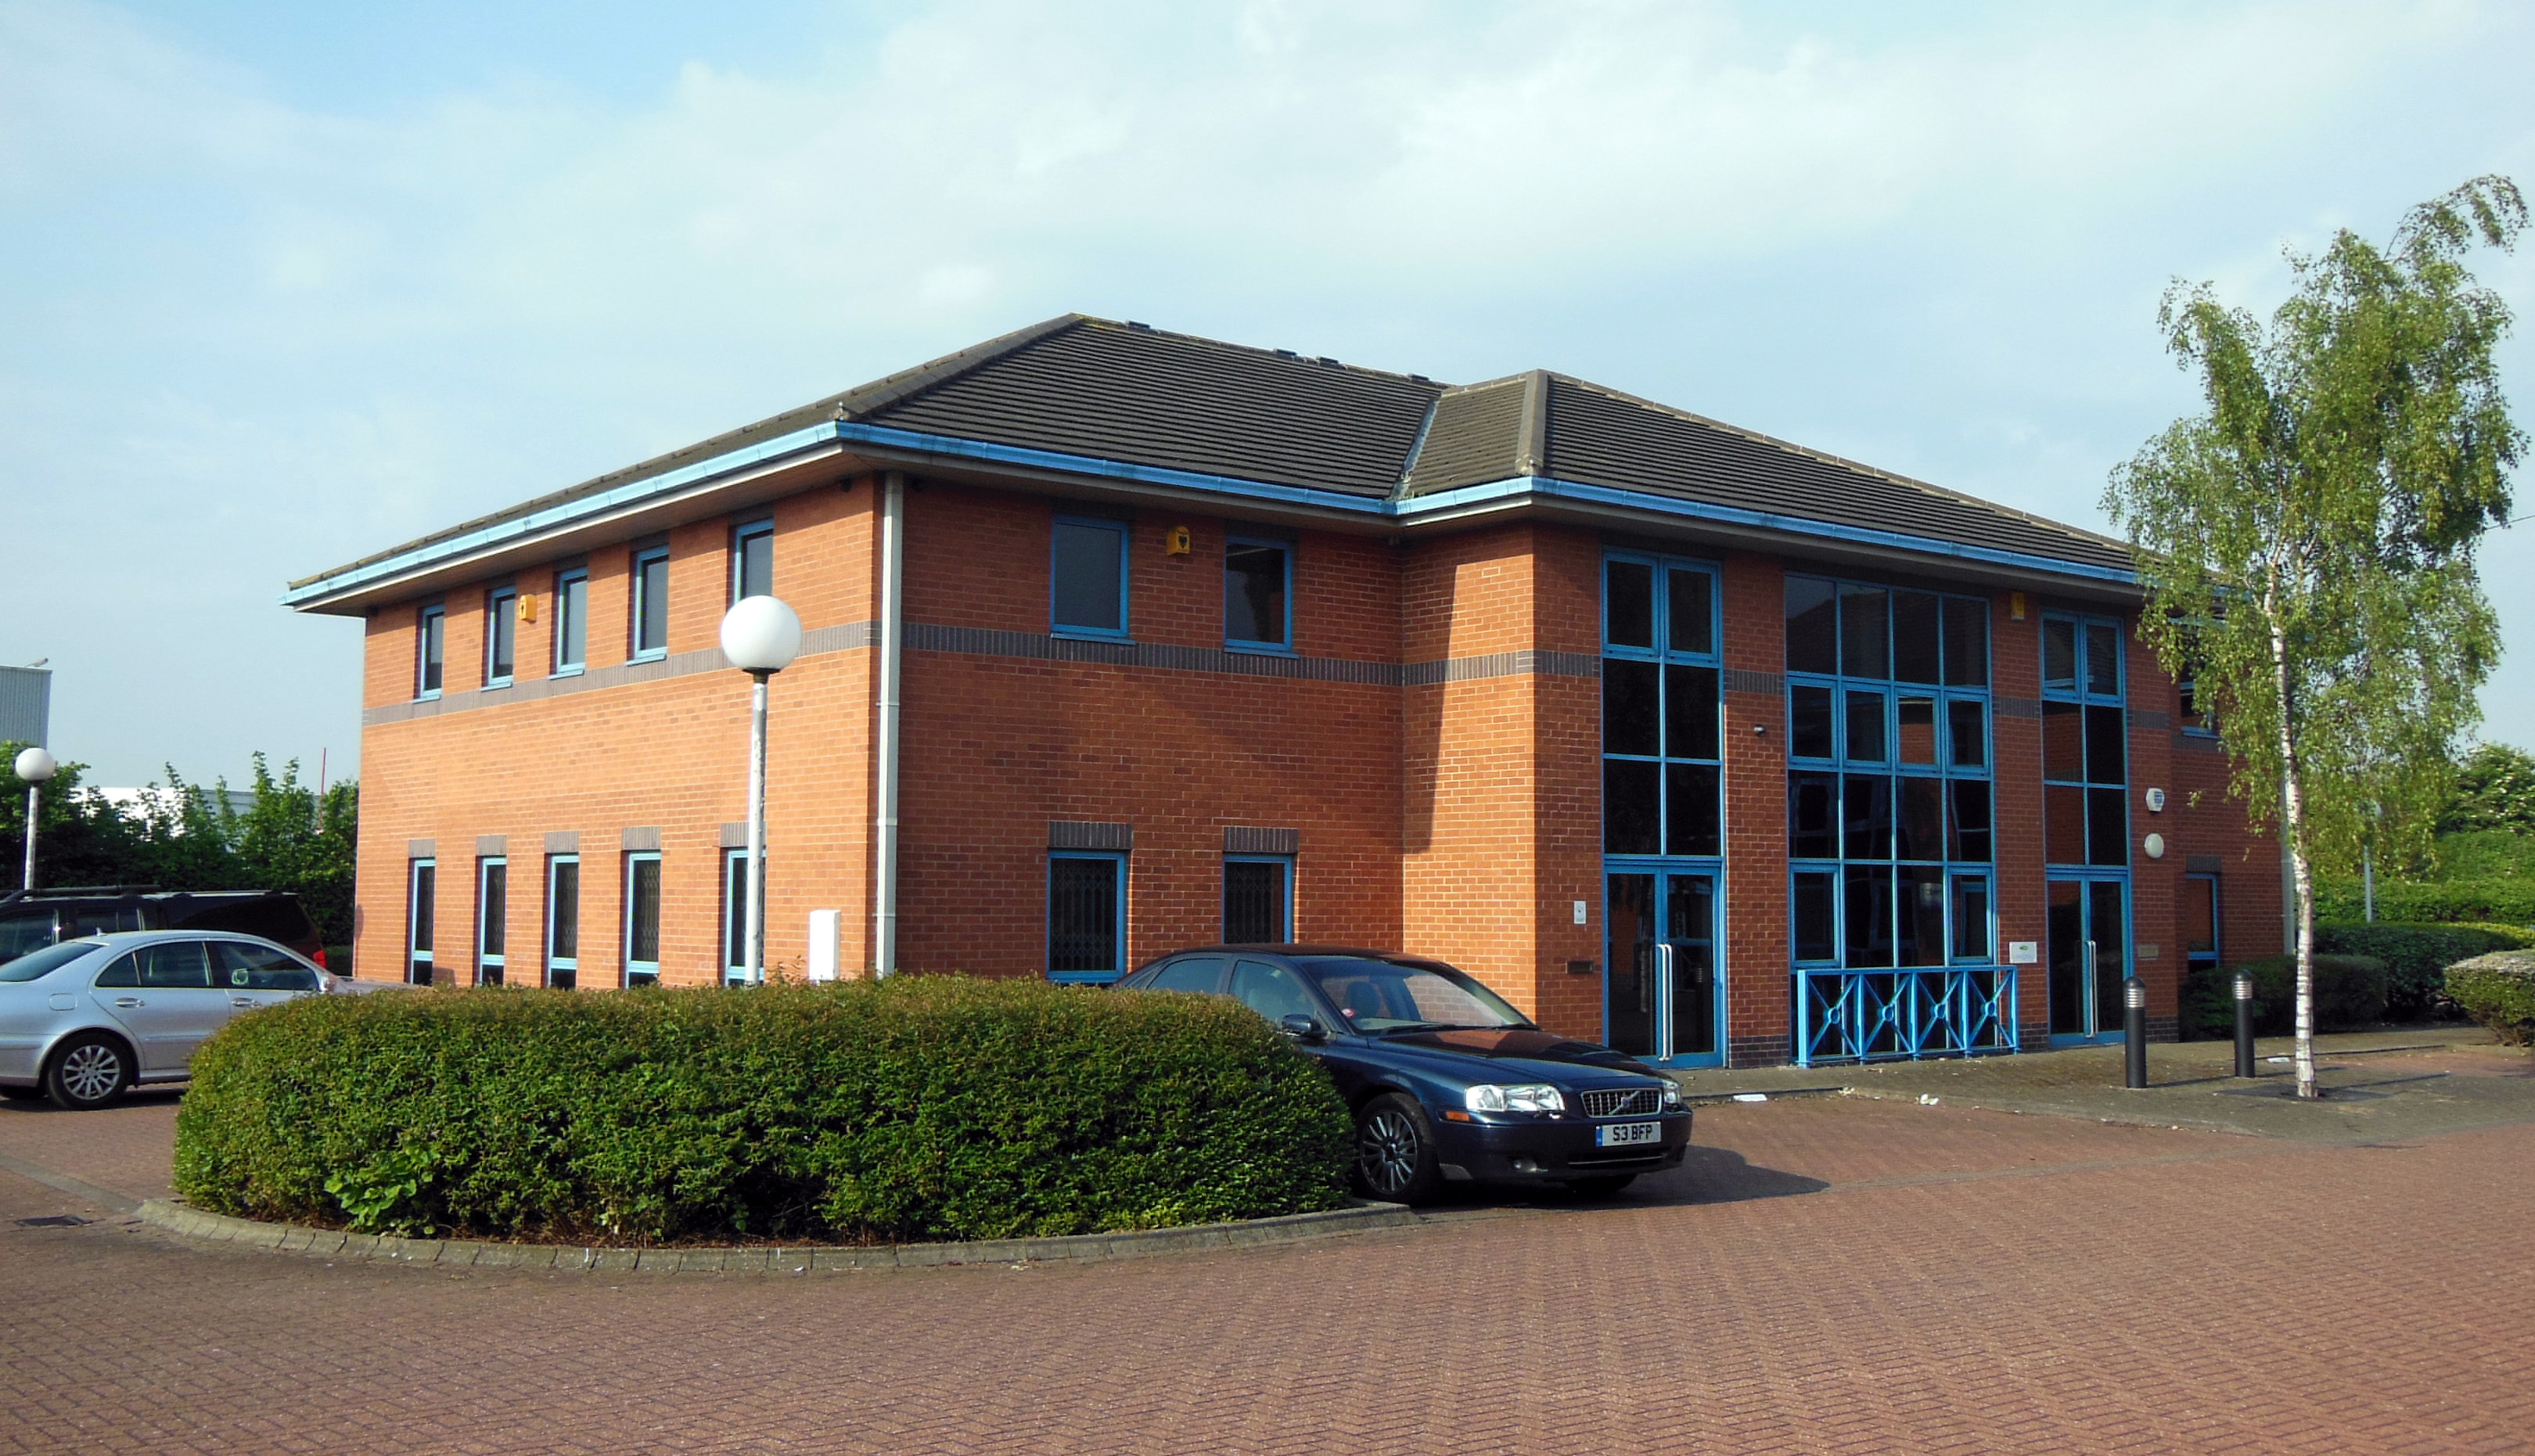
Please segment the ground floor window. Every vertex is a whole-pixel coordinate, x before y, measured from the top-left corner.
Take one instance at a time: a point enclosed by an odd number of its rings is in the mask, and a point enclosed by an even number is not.
[[[1293,862],[1284,856],[1227,856],[1223,868],[1224,905],[1224,940],[1230,944],[1284,943],[1292,940]]]
[[[408,981],[414,984],[430,985],[434,975],[434,953],[436,883],[436,860],[416,859],[409,862]]]
[[[1051,852],[1048,869],[1048,974],[1052,980],[1072,982],[1106,982],[1124,972],[1127,861],[1124,854],[1100,852]]]
[[[626,855],[624,986],[634,988],[657,985],[660,955],[661,857],[656,851]]]
[[[2214,874],[2193,874],[2186,879],[2182,920],[2188,962],[2193,969],[2213,969],[2221,963],[2221,909],[2219,877]]]
[[[503,984],[506,958],[507,919],[507,859],[499,857],[479,859],[477,880],[476,984],[497,986]]]
[[[546,883],[545,984],[552,989],[576,989],[577,983],[579,914],[580,863],[578,855],[548,856]]]
[[[748,854],[744,848],[728,848],[723,851],[721,940],[722,980],[727,985],[745,984],[747,977],[747,911]]]

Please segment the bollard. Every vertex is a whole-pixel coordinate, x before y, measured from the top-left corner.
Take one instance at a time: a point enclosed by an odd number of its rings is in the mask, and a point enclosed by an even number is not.
[[[2125,1056],[2126,1088],[2140,1089],[2147,1087],[2145,1011],[2146,998],[2144,983],[2134,975],[2124,982],[2125,1019]]]
[[[2254,1016],[2254,978],[2249,971],[2239,970],[2233,978],[2233,991],[2235,1001],[2235,1076],[2242,1078],[2257,1077],[2255,1047]]]

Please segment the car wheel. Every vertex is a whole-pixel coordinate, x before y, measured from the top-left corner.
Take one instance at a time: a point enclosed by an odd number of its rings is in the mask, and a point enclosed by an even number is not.
[[[1605,1198],[1617,1195],[1636,1181],[1636,1175],[1625,1175],[1588,1178],[1570,1181],[1569,1186],[1576,1192],[1589,1198]]]
[[[132,1079],[133,1065],[130,1054],[109,1036],[93,1035],[76,1039],[55,1055],[45,1072],[44,1090],[55,1104],[69,1111],[99,1109],[118,1099]]]
[[[1357,1114],[1355,1182],[1366,1195],[1380,1200],[1409,1203],[1421,1201],[1431,1193],[1438,1179],[1438,1158],[1433,1135],[1421,1109],[1412,1099],[1394,1093],[1371,1099]]]

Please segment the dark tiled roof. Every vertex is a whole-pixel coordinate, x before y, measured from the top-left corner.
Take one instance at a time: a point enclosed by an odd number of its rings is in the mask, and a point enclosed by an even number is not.
[[[1464,387],[1068,314],[293,583],[295,589],[501,523],[835,420],[1380,500],[1531,475],[2124,569],[2129,557],[2122,543],[1543,371]]]
[[[1076,320],[910,396],[854,417],[867,423],[1255,481],[1320,489],[1378,499],[1393,494],[1439,386],[1412,378],[1094,320]]]
[[[1559,375],[1535,374],[1449,393],[1439,408],[1436,427],[1403,491],[1408,498],[1526,474],[1969,545],[2126,569],[2130,558],[2123,543],[2007,508],[1811,451]],[[1520,423],[1528,415],[1545,440],[1537,467],[1525,468]],[[1465,397],[1475,401],[1458,407],[1450,450],[1444,449],[1447,413]]]

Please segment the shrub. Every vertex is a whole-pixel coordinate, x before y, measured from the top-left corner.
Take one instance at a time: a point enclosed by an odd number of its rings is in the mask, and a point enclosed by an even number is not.
[[[2319,952],[2372,956],[2385,962],[2388,971],[2387,1015],[2396,1019],[2415,1019],[2430,1013],[2435,1000],[2443,990],[2444,968],[2458,961],[2492,951],[2535,947],[2535,932],[2503,925],[2372,923],[2319,923],[2316,942]]]
[[[2195,968],[2187,973],[2182,995],[2182,1034],[2189,1039],[2226,1038],[2234,1035],[2233,970],[2250,970],[2255,978],[2255,1026],[2257,1036],[2281,1036],[2294,1031],[2296,957],[2274,956],[2251,961],[2235,969]],[[2354,1029],[2382,1021],[2385,1012],[2388,975],[2385,962],[2370,956],[2318,954],[2315,959],[2315,1011],[2319,1031]]]
[[[2409,923],[2535,925],[2535,880],[2483,879],[2420,882],[2380,881],[2376,892],[2379,920]],[[2318,886],[2317,911],[2319,920],[2361,921],[2365,913],[2363,892],[2358,882],[2337,881]]]
[[[1328,1075],[1253,1013],[1228,1000],[905,975],[881,984],[593,994],[509,990],[312,998],[240,1017],[202,1048],[179,1115],[174,1184],[194,1204],[222,1213],[393,1232],[648,1241],[693,1238],[912,1240],[1048,1236],[1198,1223],[1325,1209],[1340,1202],[1351,1122]]]
[[[2445,978],[2446,992],[2474,1021],[2493,1030],[2502,1042],[2511,1045],[2535,1044],[2535,952],[2504,951],[2483,954],[2448,967]]]

